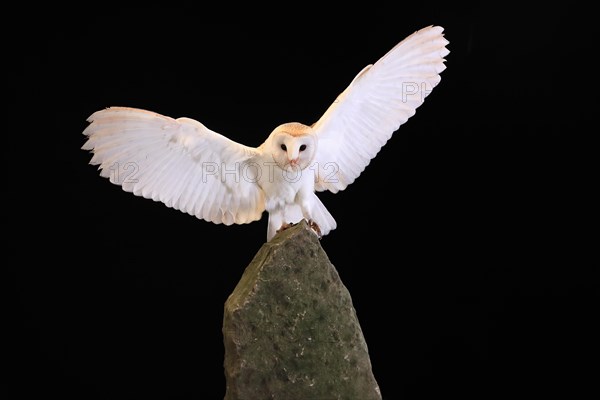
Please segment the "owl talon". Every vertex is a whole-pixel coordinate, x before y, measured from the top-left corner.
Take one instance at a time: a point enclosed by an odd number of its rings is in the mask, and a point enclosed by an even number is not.
[[[309,219],[308,224],[312,230],[316,233],[319,238],[319,240],[322,236],[321,231],[318,225],[315,221]]]
[[[285,223],[281,225],[281,227],[275,232],[277,233],[281,232],[292,227],[294,225],[291,223]]]

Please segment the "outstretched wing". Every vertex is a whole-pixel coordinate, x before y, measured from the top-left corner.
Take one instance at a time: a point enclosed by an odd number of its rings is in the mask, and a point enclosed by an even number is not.
[[[397,45],[373,65],[366,66],[338,97],[319,120],[312,126],[320,141],[315,159],[320,169],[315,187],[318,191],[329,190],[335,193],[344,189],[358,177],[396,130],[412,116],[430,92],[440,81],[440,73],[445,69],[444,58],[449,52],[445,46],[449,43],[443,36],[443,28],[438,26],[429,26],[413,33]]]
[[[113,107],[93,113],[88,119],[90,123],[83,133],[89,138],[82,148],[94,152],[90,164],[99,165],[100,176],[109,178],[111,182],[122,186],[125,191],[157,201],[207,221],[229,225],[247,223],[260,219],[264,208],[264,196],[254,177],[257,169],[252,167],[252,158],[259,153],[255,148],[244,146],[210,130],[197,121],[187,118],[175,119],[144,110],[120,107]]]

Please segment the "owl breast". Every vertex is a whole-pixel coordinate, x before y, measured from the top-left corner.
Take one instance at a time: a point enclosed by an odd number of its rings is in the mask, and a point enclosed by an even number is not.
[[[267,211],[284,208],[286,205],[297,204],[299,195],[306,194],[314,192],[314,180],[315,178],[314,171],[310,168],[290,170],[284,170],[275,165],[267,165],[266,170],[262,172],[258,183],[265,193],[266,201],[265,207]]]

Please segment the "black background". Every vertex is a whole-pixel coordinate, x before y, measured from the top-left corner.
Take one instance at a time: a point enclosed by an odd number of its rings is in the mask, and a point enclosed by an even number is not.
[[[9,285],[6,393],[11,400],[40,394],[81,399],[218,399],[224,396],[222,325],[223,304],[266,237],[266,218],[243,227],[214,225],[121,190],[99,176],[82,147],[87,116],[107,106],[140,107],[174,117],[188,116],[241,143],[258,146],[276,125],[287,121],[314,123],[357,73],[415,30],[431,24],[443,25],[450,50],[441,82],[413,117],[401,127],[359,178],[344,193],[319,195],[339,226],[321,242],[351,294],[369,349],[374,373],[385,400],[447,397],[482,399],[583,393],[597,377],[584,363],[598,360],[598,283],[592,273],[595,266],[585,255],[593,243],[589,231],[595,228],[585,204],[596,181],[579,178],[592,167],[586,155],[593,116],[583,95],[591,91],[595,73],[586,41],[592,27],[579,21],[587,12],[563,7],[532,10],[489,5],[435,6],[402,6],[402,14],[381,7],[376,14],[389,16],[386,22],[361,10],[344,17],[319,17],[319,12],[281,14],[260,22],[217,24],[218,16],[199,6],[91,9],[76,14],[40,15],[43,25],[29,18],[9,37],[13,72],[7,74],[12,116],[4,147]],[[30,32],[33,40],[15,41]]]

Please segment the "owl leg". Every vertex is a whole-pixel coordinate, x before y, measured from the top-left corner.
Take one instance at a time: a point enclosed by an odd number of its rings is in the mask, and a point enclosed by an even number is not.
[[[281,210],[275,209],[269,211],[268,229],[267,240],[268,242],[280,231],[282,226],[284,225],[283,220],[283,216]]]
[[[316,222],[314,220],[310,219],[309,221],[308,219],[308,224],[313,231],[315,231],[315,232],[320,239],[322,236],[322,234],[320,228]]]
[[[323,204],[314,192],[304,193],[301,199],[300,204],[304,218],[308,223],[311,228],[319,238],[321,238],[328,233],[337,226],[335,221]]]
[[[320,238],[322,237],[322,233],[320,228],[316,221],[313,218],[311,210],[311,206],[309,202],[305,201],[301,203],[301,205],[302,213],[304,218],[307,222],[310,228],[314,231],[316,235]]]

